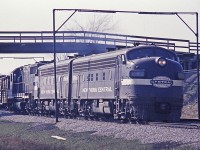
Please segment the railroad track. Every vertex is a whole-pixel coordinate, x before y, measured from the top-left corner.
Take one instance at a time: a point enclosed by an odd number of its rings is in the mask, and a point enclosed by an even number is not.
[[[122,122],[125,123],[125,124],[128,123],[143,125],[147,125],[161,127],[177,128],[192,129],[200,129],[200,120],[194,119],[181,119],[180,122],[174,123],[158,122],[136,122],[138,121],[133,122]],[[110,122],[122,123],[120,120],[116,121],[118,120],[110,119],[100,118],[99,121]],[[0,116],[9,113],[9,115],[18,115],[14,113],[11,113],[11,112],[4,110],[0,110],[2,111],[2,115],[1,113]],[[77,117],[76,119],[82,120],[86,120],[82,117]],[[63,118],[62,116],[61,118]],[[90,118],[89,120],[91,120]],[[96,119],[95,121],[97,121]]]
[[[176,123],[172,123],[156,122],[149,122],[148,125],[153,126],[164,127],[177,128],[192,129],[200,129],[200,120],[196,120],[195,118],[195,120],[191,119],[192,120],[188,119],[181,119],[180,122]]]

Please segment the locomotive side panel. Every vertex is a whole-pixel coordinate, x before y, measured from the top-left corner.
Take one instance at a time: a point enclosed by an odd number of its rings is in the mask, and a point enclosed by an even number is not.
[[[114,99],[114,88],[115,68],[115,58],[112,57],[108,58],[103,57],[96,59],[97,58],[92,58],[85,61],[81,63],[75,60],[73,64],[73,87],[72,89],[74,90],[73,94],[73,98],[84,99]]]
[[[75,99],[86,99],[88,95],[86,94],[88,93],[82,94],[81,95],[82,87],[85,86],[87,87],[88,86],[87,82],[85,85],[85,80],[87,81],[85,74],[89,72],[89,59],[85,59],[83,58],[85,60],[81,61],[76,62],[78,61],[76,60],[74,60],[72,66],[72,98]]]
[[[39,98],[42,99],[53,99],[55,98],[54,91],[54,77],[52,75],[46,76],[45,75],[41,73],[39,84],[40,90]]]
[[[51,64],[45,65],[41,67],[39,67],[39,81],[40,95],[40,99],[52,100],[55,99],[54,79],[54,67],[53,63]],[[65,60],[67,61],[58,62],[57,67],[56,74],[57,72],[57,93],[58,99],[68,98],[69,82],[69,65],[70,61],[69,60]]]
[[[69,93],[69,89],[71,88],[70,84],[71,84],[69,81],[71,77],[71,61],[67,60],[69,61],[65,61],[58,63],[57,69],[56,73],[57,71],[57,91],[58,99],[68,99]]]
[[[106,69],[102,70],[93,70],[88,73],[84,73],[83,78],[84,78],[81,83],[80,86],[80,97],[83,99],[114,99],[114,81],[112,77],[112,76],[114,73],[113,69]]]
[[[55,95],[54,97],[54,70],[53,65],[46,65],[48,66],[43,66],[39,68],[39,99],[54,99]]]

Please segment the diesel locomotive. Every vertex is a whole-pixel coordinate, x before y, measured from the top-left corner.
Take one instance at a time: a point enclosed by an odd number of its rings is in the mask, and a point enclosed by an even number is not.
[[[86,118],[96,118],[100,116],[111,117],[115,119],[126,120],[166,121],[179,121],[183,103],[183,89],[184,75],[182,67],[176,55],[173,51],[160,47],[151,45],[147,46],[141,46],[103,53],[82,57],[73,58],[57,62],[56,71],[58,106],[59,114],[68,117],[84,116]],[[8,92],[11,96],[8,96],[7,104],[8,109],[29,113],[50,114],[54,113],[56,107],[55,103],[54,76],[54,64],[49,62],[42,62],[32,65],[23,66],[13,71],[11,75],[7,77],[9,84]]]

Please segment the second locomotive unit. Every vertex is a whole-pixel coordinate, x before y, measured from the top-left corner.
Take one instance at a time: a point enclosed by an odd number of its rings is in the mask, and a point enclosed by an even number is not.
[[[109,52],[61,61],[57,63],[57,91],[59,103],[59,113],[65,116],[83,116],[87,118],[92,118],[100,116],[105,116],[123,120],[136,120],[159,121],[179,121],[181,114],[183,99],[183,86],[184,74],[181,66],[175,53],[162,47],[152,46],[139,46],[137,47]],[[35,112],[43,114],[48,114],[55,111],[54,71],[53,63],[48,63],[37,68],[37,73],[34,77],[34,90],[32,90],[32,98],[25,101],[26,103],[24,110],[28,112]]]

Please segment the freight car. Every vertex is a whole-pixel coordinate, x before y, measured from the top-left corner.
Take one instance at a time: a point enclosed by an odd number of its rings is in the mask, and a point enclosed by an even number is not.
[[[175,53],[162,47],[150,46],[139,46],[137,47],[104,53],[61,61],[57,63],[57,90],[59,109],[59,114],[69,117],[83,116],[86,118],[95,118],[99,116],[114,117],[112,118],[123,120],[137,120],[160,121],[179,121],[181,114],[183,99],[183,86],[184,74],[181,66]],[[29,113],[51,114],[55,112],[54,70],[54,66],[52,62],[41,66],[37,68],[38,72],[33,75],[34,80],[28,80],[33,86],[32,90],[28,92],[29,96],[25,98],[24,103],[17,102],[17,109],[22,109]],[[12,102],[16,105],[16,99]],[[20,89],[19,85],[15,91]],[[20,76],[16,76],[20,81]]]

